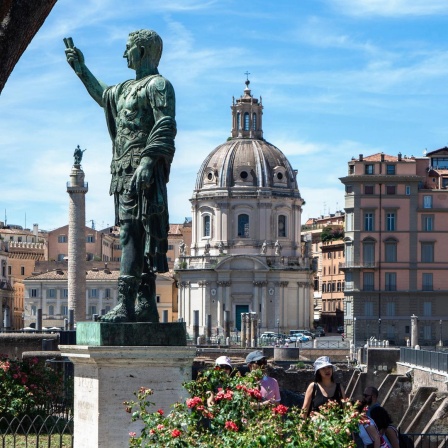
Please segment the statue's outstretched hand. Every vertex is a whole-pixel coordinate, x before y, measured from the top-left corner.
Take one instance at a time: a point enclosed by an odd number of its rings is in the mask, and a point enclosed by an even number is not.
[[[149,188],[153,181],[153,174],[154,160],[145,158],[143,158],[133,175],[130,185],[130,192],[135,195],[138,191],[143,190]]]
[[[64,38],[64,42],[66,46],[65,52],[67,60],[69,64],[78,75],[82,73],[81,69],[81,65],[84,65],[85,61],[84,55],[79,49],[75,47],[71,38]]]

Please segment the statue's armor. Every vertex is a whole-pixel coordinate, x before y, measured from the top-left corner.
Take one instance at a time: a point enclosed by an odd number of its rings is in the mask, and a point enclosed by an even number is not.
[[[155,107],[164,107],[167,103],[172,104],[170,97],[174,98],[174,93],[170,83],[159,75],[153,75],[137,81],[129,80],[105,90],[115,99],[116,114],[115,121],[115,129],[113,141],[113,158],[111,164],[111,177],[110,194],[119,193],[129,189],[130,181],[135,170],[139,166],[141,154],[146,145],[147,138],[155,124],[153,111]]]

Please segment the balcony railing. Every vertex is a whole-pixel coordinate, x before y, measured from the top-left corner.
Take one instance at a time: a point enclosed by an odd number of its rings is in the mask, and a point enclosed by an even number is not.
[[[357,261],[347,260],[344,262],[340,262],[339,265],[339,269],[374,269],[378,268],[379,264],[378,262],[374,261]]]

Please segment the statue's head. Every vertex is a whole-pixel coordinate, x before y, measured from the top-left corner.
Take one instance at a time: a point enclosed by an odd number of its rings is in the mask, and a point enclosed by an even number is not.
[[[161,38],[155,31],[146,29],[136,31],[129,33],[129,40],[132,40],[138,48],[144,47],[144,57],[148,57],[154,67],[158,67],[159,62],[162,54],[163,46],[163,42]]]

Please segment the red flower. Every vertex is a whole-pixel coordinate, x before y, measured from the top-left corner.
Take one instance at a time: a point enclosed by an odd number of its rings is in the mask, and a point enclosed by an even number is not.
[[[174,429],[171,434],[172,437],[175,438],[180,436],[181,435],[181,431],[177,429]]]
[[[280,404],[272,410],[274,414],[283,415],[285,415],[287,413],[288,409],[289,408],[285,406]]]
[[[201,398],[196,396],[190,399],[187,399],[186,402],[188,408],[194,408],[199,405],[203,405],[203,402]]]
[[[225,429],[232,431],[238,432],[238,426],[232,421],[226,421],[225,425]]]
[[[262,398],[261,392],[257,389],[253,388],[255,389],[248,389],[247,392],[249,395],[259,400]]]
[[[157,411],[162,417],[164,415],[164,411],[162,409],[158,409]]]

